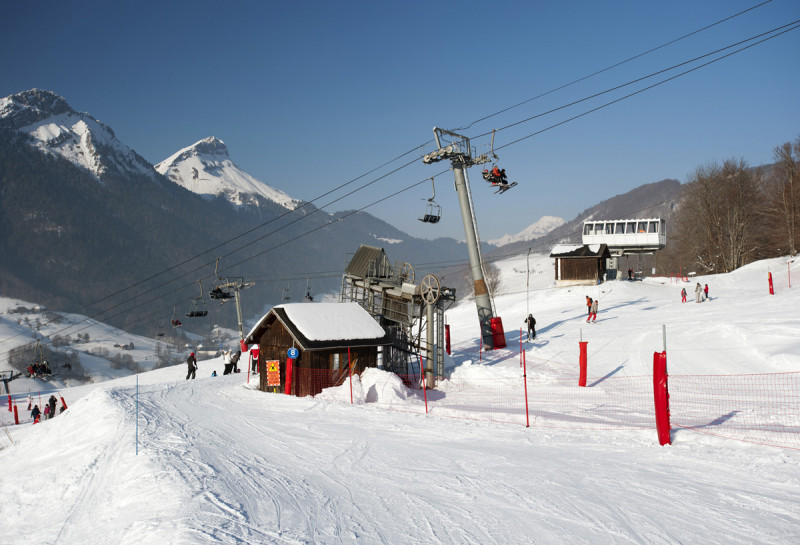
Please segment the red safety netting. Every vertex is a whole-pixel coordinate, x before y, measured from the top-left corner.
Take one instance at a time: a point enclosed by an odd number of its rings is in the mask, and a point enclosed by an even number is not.
[[[736,440],[800,450],[800,373],[775,373],[771,374],[728,375],[669,375],[670,408],[672,429],[680,428]]]
[[[428,414],[445,417],[526,425],[528,421],[532,427],[584,430],[612,430],[655,429],[653,381],[651,376],[587,378],[587,387],[578,387],[578,376],[551,372],[563,366],[557,362],[541,361],[532,365],[535,371],[527,376],[527,410],[524,377],[489,378],[435,378],[435,388],[422,391],[420,375],[400,376],[398,381],[371,385],[365,393],[366,403],[388,410]],[[672,429],[680,428],[737,440],[800,450],[800,372],[744,375],[669,375],[668,384]],[[349,386],[347,369],[336,371],[297,369],[295,391],[301,395],[315,395],[332,386]]]

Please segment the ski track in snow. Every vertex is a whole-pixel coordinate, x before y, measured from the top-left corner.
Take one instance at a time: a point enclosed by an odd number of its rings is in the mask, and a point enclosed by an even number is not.
[[[798,368],[795,292],[769,299],[763,294],[767,262],[733,275],[712,278],[712,302],[680,304],[680,286],[643,282],[555,290],[546,286],[533,294],[531,307],[538,321],[536,342],[526,343],[532,427],[448,418],[442,415],[488,409],[468,396],[490,380],[513,384],[519,372],[516,324],[527,314],[524,285],[509,288],[517,294],[498,298],[499,311],[506,316],[509,347],[478,359],[475,309],[470,300],[449,310],[455,358],[469,381],[453,382],[425,416],[415,395],[391,411],[371,403],[362,405],[262,393],[244,386],[242,375],[208,377],[215,363],[202,362],[198,380],[186,381],[183,365],[142,374],[138,397],[139,455],[135,455],[136,395],[131,378],[67,390],[70,409],[52,421],[10,428],[15,444],[0,450],[1,537],[10,545],[119,543],[252,544],[539,544],[789,544],[800,543],[800,452],[739,442],[673,427],[673,445],[661,448],[653,436],[652,388],[640,389],[649,376],[653,352],[662,348],[661,323],[667,323],[674,410],[700,429],[718,414],[755,431],[772,423],[769,416],[743,403],[760,398],[747,384],[733,381],[710,398],[685,399],[682,386],[700,383],[691,374],[787,372]],[[589,343],[589,388],[575,388],[580,331]],[[585,294],[600,300],[598,324],[585,325]],[[793,434],[790,399],[779,423]],[[501,401],[496,407],[517,418],[515,402]],[[516,385],[504,390],[516,399]],[[698,415],[685,412],[687,400]]]

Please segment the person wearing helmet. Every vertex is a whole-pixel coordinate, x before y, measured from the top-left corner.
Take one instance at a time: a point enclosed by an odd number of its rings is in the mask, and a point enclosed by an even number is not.
[[[195,379],[195,376],[197,368],[197,361],[194,352],[191,352],[187,360],[188,371],[187,375],[186,380]]]

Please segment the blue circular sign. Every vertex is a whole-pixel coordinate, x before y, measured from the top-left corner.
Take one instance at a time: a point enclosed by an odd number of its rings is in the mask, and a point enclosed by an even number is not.
[[[299,351],[294,347],[288,349],[287,353],[288,357],[292,359],[296,359],[299,355]]]

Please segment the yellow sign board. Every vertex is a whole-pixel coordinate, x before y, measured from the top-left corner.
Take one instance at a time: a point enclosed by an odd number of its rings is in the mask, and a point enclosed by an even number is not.
[[[268,386],[281,386],[280,375],[280,362],[277,360],[269,360],[265,362],[267,367],[267,374]]]

